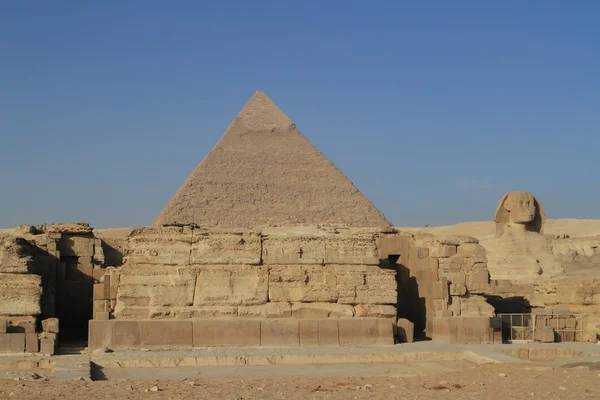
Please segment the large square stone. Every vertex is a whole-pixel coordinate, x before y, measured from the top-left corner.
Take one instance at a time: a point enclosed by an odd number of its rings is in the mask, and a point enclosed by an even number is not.
[[[263,320],[261,323],[261,346],[288,347],[296,347],[300,345],[299,328],[298,320]]]
[[[110,348],[113,344],[113,321],[93,320],[89,320],[89,326],[88,349],[91,351],[105,347],[109,347]]]
[[[341,346],[380,345],[394,345],[392,321],[388,319],[349,319],[347,320],[339,320],[339,341]]]
[[[25,344],[26,333],[2,333],[0,336],[0,353],[23,353],[25,350]]]
[[[141,345],[141,338],[140,321],[124,321],[117,320],[113,321],[113,348],[139,348]]]
[[[261,342],[261,324],[260,320],[217,320],[203,319],[193,321],[193,343],[194,347],[216,346],[260,346]]]
[[[193,347],[193,328],[192,321],[179,321],[169,320],[167,321],[141,321],[141,342],[143,347]]]

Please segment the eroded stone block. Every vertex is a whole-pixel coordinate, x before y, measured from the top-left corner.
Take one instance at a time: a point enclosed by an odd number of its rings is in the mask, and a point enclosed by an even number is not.
[[[199,267],[194,299],[194,306],[213,305],[254,305],[266,303],[268,298],[268,272],[267,267],[257,266],[228,265],[230,266],[207,266]],[[279,300],[272,299],[274,302]]]
[[[290,303],[284,302],[270,302],[262,305],[244,306],[239,306],[237,309],[237,316],[251,318],[284,318],[292,316],[292,307]]]
[[[396,271],[383,269],[376,266],[363,266],[339,265],[334,267],[337,278],[337,289],[339,296],[338,303],[345,304],[396,304],[397,300],[397,292]]]
[[[30,274],[8,274],[0,273],[0,315],[39,315],[41,311],[40,303],[42,290],[41,285],[41,276]]]
[[[185,230],[181,227],[146,227],[142,228],[137,228],[132,231],[129,238],[129,249],[126,258],[128,264],[149,264],[183,266],[189,264],[190,258],[191,245],[193,240],[193,235],[191,230]]]
[[[363,304],[354,306],[354,308],[356,317],[367,318],[365,317],[374,318],[392,318],[396,317],[397,311],[396,306],[392,305]]]
[[[198,229],[194,229],[193,237],[191,245],[190,264],[235,264],[258,265],[261,261],[261,238],[259,232],[247,231],[233,231],[229,232],[221,231],[213,231]]]
[[[268,265],[284,265],[291,264],[295,265],[304,264],[314,264],[321,265],[325,263],[325,238],[318,236],[267,236],[262,239],[263,251],[263,262]]]
[[[313,319],[328,318],[350,318],[354,316],[354,308],[350,305],[326,303],[293,303],[291,307],[292,317],[297,318],[309,318]]]
[[[327,266],[318,266],[288,265],[286,266],[273,266],[269,267],[269,300],[277,302],[336,302],[338,298],[336,271],[334,268]]]
[[[414,340],[414,323],[404,318],[402,318],[397,320],[397,327],[398,337],[400,342],[405,342],[412,343]]]

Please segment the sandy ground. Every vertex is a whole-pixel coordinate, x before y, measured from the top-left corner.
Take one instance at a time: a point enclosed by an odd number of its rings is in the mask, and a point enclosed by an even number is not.
[[[341,378],[279,378],[255,380],[170,381],[107,381],[87,382],[83,381],[63,382],[0,381],[0,398],[5,399],[118,399],[229,399],[235,400],[264,399],[483,399],[523,399],[527,398],[550,399],[600,399],[600,365],[572,368],[537,366],[533,364],[487,364],[470,370],[423,377],[363,377]],[[156,386],[159,390],[155,392],[150,389]]]
[[[420,231],[430,233],[436,235],[460,235],[471,236],[479,238],[493,237],[495,233],[495,225],[493,221],[477,221],[473,222],[463,222],[455,225],[447,226],[421,227],[398,227],[399,230],[411,232]],[[544,233],[552,235],[560,235],[567,234],[572,238],[600,236],[600,220],[572,219],[548,219],[544,226]]]

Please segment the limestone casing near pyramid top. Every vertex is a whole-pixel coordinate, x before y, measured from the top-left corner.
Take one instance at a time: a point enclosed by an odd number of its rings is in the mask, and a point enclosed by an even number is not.
[[[204,227],[233,227],[246,228],[306,224],[319,224],[352,227],[369,227],[390,226],[389,222],[379,210],[298,130],[292,120],[286,115],[262,92],[257,91],[229,126],[220,140],[195,169],[154,221],[153,225],[196,225]]]

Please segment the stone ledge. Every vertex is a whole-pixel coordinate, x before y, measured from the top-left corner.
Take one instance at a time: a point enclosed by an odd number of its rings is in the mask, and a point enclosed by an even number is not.
[[[291,318],[279,319],[224,318],[220,319],[164,320],[141,320],[137,321],[119,320],[89,320],[89,351],[105,347],[113,349],[168,348],[217,347],[221,346],[254,347],[266,346],[275,347],[336,346],[394,345],[393,326],[391,319],[374,318],[348,319],[295,319]]]

